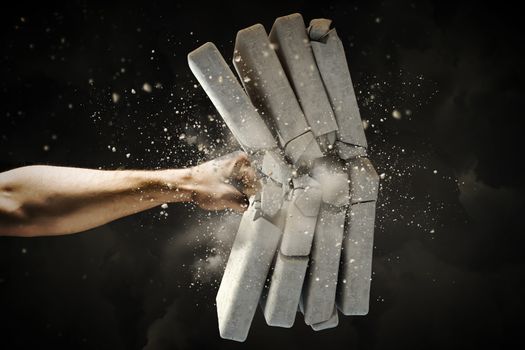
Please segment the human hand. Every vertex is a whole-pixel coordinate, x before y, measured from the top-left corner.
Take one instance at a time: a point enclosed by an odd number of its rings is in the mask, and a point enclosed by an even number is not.
[[[260,189],[260,185],[254,170],[251,166],[247,154],[242,152],[235,152],[225,156],[203,163],[190,169],[191,181],[194,187],[192,197],[192,201],[202,208],[208,210],[213,210],[232,209],[238,212],[244,212],[247,208],[249,203],[248,198],[253,195]]]

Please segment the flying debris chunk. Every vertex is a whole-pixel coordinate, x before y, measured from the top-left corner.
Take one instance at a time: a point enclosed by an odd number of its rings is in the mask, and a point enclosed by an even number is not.
[[[368,158],[356,158],[348,161],[348,174],[351,185],[350,192],[352,203],[356,203],[370,201],[374,201],[377,199],[379,186],[379,177],[373,166]]]

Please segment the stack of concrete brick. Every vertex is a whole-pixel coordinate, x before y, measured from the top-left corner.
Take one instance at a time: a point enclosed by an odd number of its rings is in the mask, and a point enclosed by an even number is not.
[[[364,315],[368,313],[375,211],[379,179],[367,156],[367,145],[343,46],[329,19],[313,19],[307,29],[299,13],[276,19],[269,36],[260,24],[238,31],[232,62],[240,78],[241,85],[213,43],[206,43],[188,55],[189,66],[235,137],[263,176],[262,192],[252,198],[240,224],[216,299],[220,334],[224,338],[240,341],[245,340],[258,305],[262,308],[267,323],[272,326],[292,327],[299,310],[304,316],[304,321],[316,331],[337,326],[339,313],[346,315]]]

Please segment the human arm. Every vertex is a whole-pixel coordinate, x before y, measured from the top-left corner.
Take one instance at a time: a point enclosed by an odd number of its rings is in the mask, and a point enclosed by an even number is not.
[[[159,170],[101,170],[48,166],[31,166],[14,169],[0,174],[0,235],[23,236],[61,235],[84,231],[104,224],[122,217],[146,210],[164,203],[183,202],[193,202],[205,209],[211,210],[230,209],[243,212],[247,203],[247,195],[252,195],[257,188],[256,176],[245,154],[238,153],[233,155],[210,161],[191,168]],[[243,188],[239,190],[230,183],[234,181],[240,183]]]

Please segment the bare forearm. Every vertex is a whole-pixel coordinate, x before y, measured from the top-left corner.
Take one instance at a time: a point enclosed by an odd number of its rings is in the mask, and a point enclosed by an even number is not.
[[[119,218],[145,210],[167,202],[189,201],[192,197],[194,185],[191,180],[191,170],[185,169],[150,171],[112,171],[44,166],[30,166],[16,169],[0,174],[0,235],[34,236],[39,235],[65,234],[79,232],[101,225]]]

